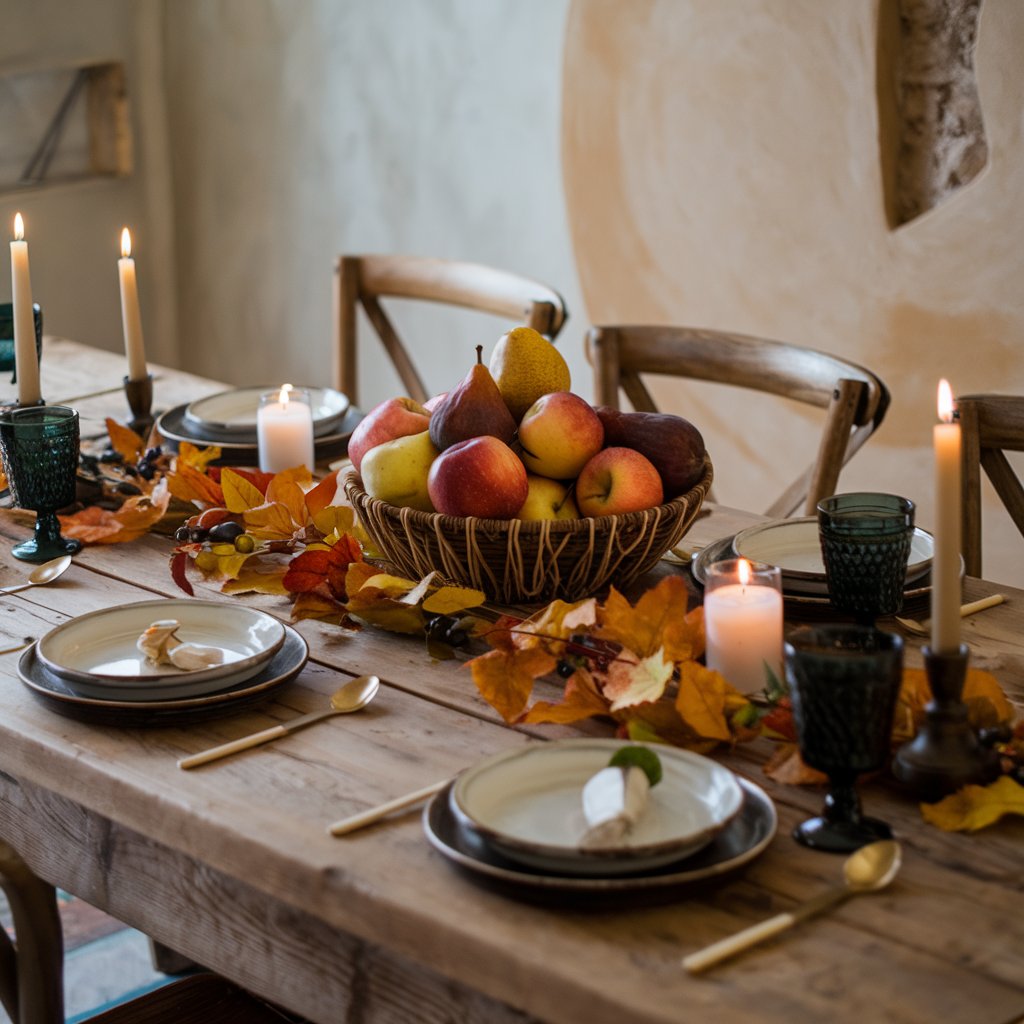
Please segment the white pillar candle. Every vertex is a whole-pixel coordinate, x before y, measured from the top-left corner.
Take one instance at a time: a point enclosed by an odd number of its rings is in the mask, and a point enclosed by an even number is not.
[[[15,357],[15,366],[18,388],[18,400],[20,405],[30,405],[38,403],[41,397],[37,351],[27,243],[24,239],[24,223],[20,212],[15,214],[14,227],[14,239],[10,244],[11,254]]]
[[[959,649],[961,637],[960,599],[961,529],[961,431],[959,423],[953,422],[953,400],[950,386],[944,378],[938,387],[938,414],[940,421],[933,430],[935,482],[934,539],[931,609],[932,620],[931,647],[935,652],[950,652]]]
[[[260,469],[266,472],[277,473],[303,464],[312,471],[314,467],[314,441],[312,411],[304,390],[295,391],[290,384],[286,384],[276,393],[270,393],[262,396],[257,415],[257,438]]]
[[[709,571],[704,603],[704,619],[706,639],[706,666],[722,674],[730,685],[745,694],[763,690],[767,684],[766,664],[780,679],[782,675],[783,645],[783,605],[779,570],[775,567],[758,567],[755,571],[745,559],[714,564]]]
[[[128,378],[133,382],[147,379],[148,373],[145,357],[144,342],[138,294],[135,261],[131,256],[131,240],[129,231],[126,226],[122,231],[121,242],[122,258],[118,259],[118,264],[123,330],[128,367]]]

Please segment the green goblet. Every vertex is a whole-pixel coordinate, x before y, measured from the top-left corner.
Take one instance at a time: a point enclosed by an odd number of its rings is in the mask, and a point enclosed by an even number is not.
[[[25,561],[41,563],[64,554],[73,554],[81,548],[81,541],[62,538],[56,511],[74,502],[79,452],[79,418],[76,410],[60,406],[30,406],[0,410],[0,454],[15,506],[36,511],[37,515],[33,537],[11,549],[14,556]]]

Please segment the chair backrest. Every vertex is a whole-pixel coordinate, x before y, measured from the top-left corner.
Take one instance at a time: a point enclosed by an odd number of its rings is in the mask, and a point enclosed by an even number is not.
[[[409,353],[379,301],[385,298],[410,299],[445,304],[506,317],[516,325],[526,324],[554,341],[568,316],[562,295],[544,284],[516,274],[474,263],[401,255],[341,255],[337,260],[335,270],[335,386],[358,405],[357,308],[362,306],[397,371],[408,396],[421,403],[430,397]]]
[[[976,394],[957,397],[956,405],[962,432],[962,550],[967,574],[980,577],[982,568],[981,469],[985,471],[1019,531],[1024,535],[1024,487],[1006,456],[1005,451],[1024,451],[1024,397],[990,394]]]
[[[773,517],[813,513],[818,500],[836,492],[840,470],[880,424],[890,401],[888,389],[876,375],[857,365],[825,353],[765,339],[719,331],[667,326],[594,326],[587,335],[587,352],[594,370],[596,403],[618,408],[620,387],[637,411],[658,411],[640,374],[647,373],[703,380],[775,394],[826,410],[824,426],[816,457],[811,466],[766,510]]]

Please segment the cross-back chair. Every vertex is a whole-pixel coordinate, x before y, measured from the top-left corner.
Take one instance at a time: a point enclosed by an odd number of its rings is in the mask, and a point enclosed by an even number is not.
[[[836,492],[841,468],[880,425],[889,403],[889,392],[883,382],[867,369],[823,352],[749,336],[718,331],[674,326],[614,326],[594,326],[587,335],[587,353],[593,367],[596,403],[618,408],[620,388],[637,411],[658,412],[657,407],[640,374],[654,374],[708,381],[775,394],[827,410],[815,461],[766,511],[772,517],[814,513],[817,500]]]
[[[1005,451],[1024,451],[1024,397],[993,394],[975,394],[956,398],[956,405],[962,432],[962,551],[967,574],[980,577],[982,569],[981,470],[986,473],[1018,530],[1024,535],[1024,487],[1006,455]]]
[[[0,839],[0,885],[7,899],[14,927],[15,941],[0,927],[0,1002],[13,1024],[64,1024],[63,967],[62,931],[54,887],[36,876],[17,852]],[[89,1024],[269,1024],[282,1024],[292,1019],[215,974],[199,974],[176,981],[88,1018]]]
[[[408,396],[421,403],[430,398],[408,349],[381,304],[382,299],[418,300],[454,306],[505,317],[516,325],[527,325],[554,341],[568,314],[561,295],[547,285],[510,272],[475,263],[404,255],[342,255],[336,261],[334,294],[336,327],[334,385],[358,405],[358,365],[357,310],[361,305],[397,371]]]

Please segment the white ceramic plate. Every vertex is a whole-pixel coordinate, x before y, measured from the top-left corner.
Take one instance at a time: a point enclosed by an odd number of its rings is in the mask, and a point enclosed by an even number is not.
[[[229,687],[254,675],[267,663],[286,639],[284,624],[269,614],[241,605],[191,599],[161,599],[103,609],[74,618],[50,631],[36,644],[39,663],[85,696],[118,700],[156,700],[195,696]],[[226,658],[221,665],[190,671],[150,663],[135,644],[146,627],[161,619],[175,619],[181,624],[177,635],[182,641],[221,648]]]
[[[279,389],[272,385],[260,387],[248,387],[221,392],[192,402],[185,408],[184,421],[191,427],[197,430],[251,435],[255,432],[260,398],[262,394]],[[342,393],[332,389],[302,386],[310,392],[314,430],[320,430],[330,423],[340,420],[349,407],[349,399]]]
[[[537,869],[579,876],[608,876],[644,871],[681,859],[706,845],[739,812],[744,796],[734,773],[706,757],[661,744],[655,749],[663,766],[663,779],[651,789],[645,813],[623,845],[614,849],[580,849],[579,842],[587,827],[582,810],[582,788],[589,778],[604,767],[624,743],[616,740],[586,739],[546,743],[498,754],[463,772],[452,787],[451,806],[456,818],[504,856]]]
[[[827,583],[818,534],[818,525],[815,517],[803,517],[769,522],[756,525],[738,533],[733,540],[733,549],[738,556],[780,567],[782,572],[784,590],[808,594],[827,594]],[[934,548],[932,535],[919,528],[915,528],[911,543],[911,548],[905,580],[907,584],[915,582],[930,571]]]

